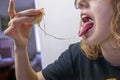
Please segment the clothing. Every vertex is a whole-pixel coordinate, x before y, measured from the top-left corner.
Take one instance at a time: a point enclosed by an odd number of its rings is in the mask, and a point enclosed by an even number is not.
[[[80,43],[77,43],[70,45],[68,49],[64,52],[61,55],[55,62],[49,65],[43,70],[42,69],[43,76],[44,76],[46,80],[106,80],[110,78],[116,78],[116,80],[120,80],[120,67],[115,67],[113,66],[102,57],[99,57],[99,58],[95,60],[91,60],[86,57],[84,52],[82,50],[80,46]]]

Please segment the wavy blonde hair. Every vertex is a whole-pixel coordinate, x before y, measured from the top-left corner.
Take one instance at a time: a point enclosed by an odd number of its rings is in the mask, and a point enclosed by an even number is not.
[[[114,15],[111,21],[111,27],[110,25],[111,29],[111,30],[113,38],[114,38],[118,41],[115,43],[111,42],[111,45],[115,48],[120,47],[120,0],[110,0],[113,2],[111,2],[113,7]],[[85,44],[84,39],[83,37],[81,42],[81,44],[80,42],[81,47],[85,53],[88,58],[94,60],[98,58],[98,57],[101,53],[100,45],[93,46],[89,46]]]

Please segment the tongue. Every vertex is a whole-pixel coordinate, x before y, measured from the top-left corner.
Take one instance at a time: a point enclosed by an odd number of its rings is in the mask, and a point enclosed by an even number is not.
[[[92,22],[88,22],[84,23],[81,27],[81,29],[78,34],[80,36],[84,35],[87,31],[93,27],[94,23]]]

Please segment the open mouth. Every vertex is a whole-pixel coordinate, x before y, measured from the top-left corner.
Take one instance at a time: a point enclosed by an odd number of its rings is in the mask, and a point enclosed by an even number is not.
[[[82,25],[81,23],[81,28],[78,34],[80,36],[84,35],[93,28],[94,24],[94,22],[92,18],[90,16],[83,14],[82,16],[81,14]]]

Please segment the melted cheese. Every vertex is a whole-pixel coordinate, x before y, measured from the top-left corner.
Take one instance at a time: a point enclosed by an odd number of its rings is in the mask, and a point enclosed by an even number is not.
[[[34,20],[33,24],[38,24],[40,27],[40,22],[41,22],[44,15],[45,15],[44,10],[44,8],[41,8],[40,10],[40,14],[36,16],[35,17],[35,22]]]

